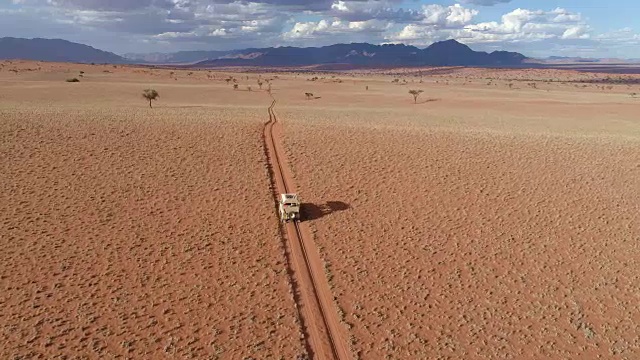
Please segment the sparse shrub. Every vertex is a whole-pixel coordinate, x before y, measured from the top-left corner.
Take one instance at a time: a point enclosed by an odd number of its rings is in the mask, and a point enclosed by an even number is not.
[[[234,90],[238,90],[238,84],[234,84],[233,87]]]
[[[67,81],[65,82],[80,82],[80,80],[76,78],[70,78],[65,80]]]
[[[312,93],[306,92],[305,95],[307,98],[307,100],[311,100],[314,96],[314,94]]]
[[[152,107],[152,101],[157,99],[159,97],[159,93],[156,90],[152,89],[145,89],[143,92],[142,96],[149,101],[149,105],[151,109]]]
[[[423,93],[423,90],[409,90],[409,92],[414,98],[414,103],[417,103],[417,99],[420,94]]]
[[[252,91],[252,87],[249,85],[248,84],[247,89],[248,91]]]
[[[262,89],[263,83],[264,82],[258,81],[257,83],[259,87],[259,89]]]

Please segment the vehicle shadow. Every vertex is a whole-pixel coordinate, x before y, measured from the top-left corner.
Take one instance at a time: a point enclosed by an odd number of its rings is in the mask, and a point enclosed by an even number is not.
[[[300,208],[301,216],[301,221],[315,220],[336,212],[348,210],[351,206],[349,204],[339,201],[328,201],[324,204],[302,203]]]

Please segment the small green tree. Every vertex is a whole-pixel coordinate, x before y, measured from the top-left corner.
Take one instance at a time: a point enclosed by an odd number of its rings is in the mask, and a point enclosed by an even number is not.
[[[409,90],[409,92],[414,98],[414,103],[417,103],[417,99],[420,94],[423,93],[423,90]]]
[[[152,107],[152,101],[157,99],[159,97],[159,93],[156,90],[152,89],[145,89],[143,92],[142,96],[147,100],[149,101],[149,105],[151,109]]]

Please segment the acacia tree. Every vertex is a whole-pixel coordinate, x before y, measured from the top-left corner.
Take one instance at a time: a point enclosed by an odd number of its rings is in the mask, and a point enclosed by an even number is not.
[[[305,94],[307,98],[307,100],[309,100],[314,96],[313,93],[310,93],[309,92],[305,93]]]
[[[156,90],[152,89],[145,89],[143,92],[142,96],[147,100],[149,101],[149,105],[151,109],[152,107],[152,101],[157,99],[159,97],[159,93]]]
[[[262,81],[258,80],[257,85],[258,83],[259,88],[262,89],[263,83]]]
[[[420,94],[423,93],[423,90],[409,90],[409,92],[414,98],[414,103],[417,103],[417,99]]]

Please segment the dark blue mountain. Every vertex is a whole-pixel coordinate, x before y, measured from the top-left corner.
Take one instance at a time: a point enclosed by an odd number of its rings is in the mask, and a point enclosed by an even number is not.
[[[59,62],[102,63],[118,64],[127,62],[127,60],[113,53],[99,50],[89,46],[58,39],[45,39],[41,38],[27,39],[19,38],[5,37],[0,39],[0,59],[18,59],[44,61]]]
[[[435,66],[513,66],[522,64],[526,57],[520,53],[501,51],[495,51],[491,53],[474,51],[467,46],[454,40],[449,40],[435,43],[425,49],[399,44],[374,45],[366,43],[339,44],[321,47],[309,47],[305,48],[291,47],[284,47],[240,50],[226,56],[197,63],[195,66],[202,67],[231,66],[299,66],[341,64],[351,65],[355,67],[420,66],[428,65]]]

